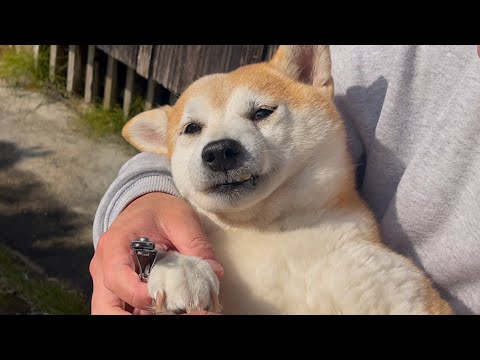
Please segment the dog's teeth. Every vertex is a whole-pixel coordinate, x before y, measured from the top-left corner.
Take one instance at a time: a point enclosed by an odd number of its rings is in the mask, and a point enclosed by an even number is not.
[[[236,176],[231,177],[233,178],[227,179],[224,183],[224,184],[237,183],[245,182],[248,181],[251,183],[254,178],[252,175],[247,175],[243,176],[240,175]]]
[[[251,177],[251,175],[246,175],[248,176],[237,176],[232,179],[232,182],[243,182],[249,180]]]

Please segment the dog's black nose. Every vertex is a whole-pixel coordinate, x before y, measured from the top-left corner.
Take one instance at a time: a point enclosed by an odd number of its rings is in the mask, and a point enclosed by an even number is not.
[[[205,165],[214,171],[225,171],[237,168],[240,164],[239,160],[242,152],[242,147],[240,143],[231,139],[224,139],[209,143],[204,148],[202,152],[202,159]]]

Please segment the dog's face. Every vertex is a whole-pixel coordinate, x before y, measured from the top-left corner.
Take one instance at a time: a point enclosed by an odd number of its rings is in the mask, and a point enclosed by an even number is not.
[[[222,213],[234,210],[244,210],[268,197],[278,187],[305,167],[312,156],[329,159],[338,142],[332,142],[342,125],[333,105],[333,84],[330,74],[330,60],[328,46],[282,46],[270,62],[245,66],[229,73],[206,76],[193,83],[182,95],[173,107],[168,106],[146,112],[137,116],[125,126],[123,134],[128,141],[141,150],[166,154],[171,157],[171,167],[175,183],[180,193],[194,205],[212,213]]]

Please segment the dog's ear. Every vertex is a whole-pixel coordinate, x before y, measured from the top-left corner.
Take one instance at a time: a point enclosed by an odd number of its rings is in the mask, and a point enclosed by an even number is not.
[[[318,87],[324,87],[333,89],[333,82],[331,74],[331,65],[330,50],[328,45],[281,45],[272,58],[268,63],[287,76],[297,81]]]
[[[122,134],[125,139],[136,148],[141,151],[168,154],[167,138],[168,118],[168,114],[171,107],[167,105],[159,108],[143,112],[131,119],[122,129]]]

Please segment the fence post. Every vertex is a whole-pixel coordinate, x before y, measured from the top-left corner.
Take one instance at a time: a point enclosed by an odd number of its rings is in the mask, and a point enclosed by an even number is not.
[[[103,103],[103,108],[106,110],[110,110],[115,100],[117,88],[117,61],[113,57],[109,55],[108,57],[107,68],[105,83],[105,89]]]
[[[156,82],[150,77],[148,80],[147,87],[146,98],[145,107],[145,111],[152,109],[153,105],[154,98],[155,92]]]
[[[94,74],[92,88],[92,98],[94,99],[98,97],[99,96],[100,82],[100,64],[98,61],[94,61],[94,68],[93,70]]]
[[[124,117],[128,119],[129,116],[133,94],[134,83],[135,77],[135,70],[129,67],[127,69],[126,79],[126,83],[124,91],[123,109]]]
[[[95,45],[89,45],[88,48],[87,60],[86,69],[85,86],[84,95],[84,103],[91,103],[93,97],[97,95],[94,93],[94,89],[95,77],[98,77],[98,73],[95,73],[94,59],[95,57]]]
[[[51,82],[55,82],[56,71],[57,55],[58,49],[58,45],[50,45],[50,49],[49,68],[49,78]]]
[[[40,45],[33,45],[33,49],[34,65],[36,69],[38,65],[39,52],[40,50]]]
[[[69,45],[68,59],[67,82],[67,93],[71,94],[73,92],[77,90],[80,78],[80,64],[79,45]]]

